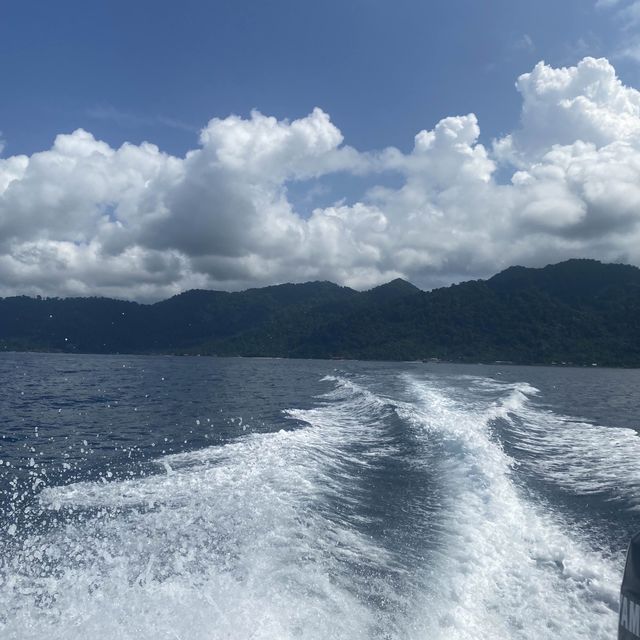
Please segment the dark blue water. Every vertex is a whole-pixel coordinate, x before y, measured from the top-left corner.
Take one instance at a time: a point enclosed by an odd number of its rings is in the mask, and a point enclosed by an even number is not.
[[[640,524],[640,441],[637,436],[640,372],[617,370],[202,358],[2,354],[0,400],[0,638],[532,638],[611,638],[615,635],[617,595],[625,545]]]

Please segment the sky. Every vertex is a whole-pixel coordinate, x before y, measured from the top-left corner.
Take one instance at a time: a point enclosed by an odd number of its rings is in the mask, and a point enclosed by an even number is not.
[[[0,25],[0,71],[4,96],[0,103],[0,295],[103,295],[149,302],[192,288],[234,290],[292,281],[328,280],[363,290],[401,276],[426,289],[489,276],[513,264],[539,266],[577,256],[640,265],[640,0],[482,0],[426,0],[214,1],[6,0]]]

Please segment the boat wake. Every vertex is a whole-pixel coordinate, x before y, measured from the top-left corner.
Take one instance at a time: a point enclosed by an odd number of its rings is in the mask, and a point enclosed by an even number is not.
[[[502,385],[484,380],[443,381],[405,376],[398,397],[372,391],[366,380],[337,375],[324,380],[332,388],[309,409],[283,411],[281,431],[243,436],[227,444],[158,458],[154,474],[140,478],[45,487],[31,506],[30,526],[5,528],[0,573],[0,636],[7,639],[142,638],[162,639],[411,638],[472,639],[612,638],[615,631],[621,557],[609,555],[581,533],[572,531],[560,514],[528,492],[520,474],[544,473],[573,490],[624,491],[640,479],[640,466],[627,467],[628,485],[617,483],[590,445],[613,450],[632,435],[617,429],[610,441],[585,424],[574,430],[563,429],[568,419],[535,408],[529,401],[535,390],[525,385]],[[494,426],[501,420],[515,445],[530,455],[530,463],[518,466],[505,450]]]

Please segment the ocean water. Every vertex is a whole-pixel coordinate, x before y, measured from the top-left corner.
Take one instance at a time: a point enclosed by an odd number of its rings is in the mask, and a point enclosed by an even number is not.
[[[0,638],[5,639],[371,639],[614,639],[620,580],[627,540],[640,526],[640,450],[639,427],[640,371],[252,359],[1,354],[0,363]]]

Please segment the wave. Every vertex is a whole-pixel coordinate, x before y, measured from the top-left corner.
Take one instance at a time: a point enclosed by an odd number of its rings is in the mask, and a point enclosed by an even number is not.
[[[532,386],[521,385],[510,385],[509,400],[505,403],[502,417],[506,419],[508,441],[519,461],[528,471],[577,495],[600,494],[606,499],[618,502],[629,510],[640,510],[640,439],[636,430],[595,424],[531,404],[530,398],[540,392]]]
[[[53,529],[42,535],[31,535],[19,541],[1,568],[0,595],[6,614],[0,617],[2,638],[251,638],[343,638],[400,637],[397,609],[403,605],[394,586],[403,574],[389,551],[360,531],[367,519],[356,508],[367,487],[360,484],[361,472],[395,451],[381,424],[385,408],[375,397],[345,381],[335,380],[335,390],[320,400],[317,409],[287,411],[282,424],[294,427],[290,417],[307,425],[268,434],[250,435],[228,445],[163,457],[158,462],[158,474],[143,478],[105,483],[89,482],[46,488],[40,494],[40,508],[60,517]]]
[[[405,417],[432,447],[438,448],[442,481],[451,489],[442,519],[443,535],[432,582],[428,586],[428,611],[425,615],[425,629],[429,638],[465,639],[481,637],[489,639],[522,638],[604,639],[615,636],[621,558],[611,558],[568,530],[558,514],[550,513],[524,493],[514,481],[514,460],[507,455],[492,432],[492,422],[524,407],[528,393],[536,393],[533,388],[523,385],[508,390],[499,401],[489,402],[459,389],[452,393],[431,382],[408,379],[416,401],[402,407]]]
[[[621,557],[607,555],[527,491],[516,475],[526,470],[504,451],[495,423],[504,422],[514,443],[569,484],[588,479],[576,470],[564,475],[553,460],[568,455],[561,425],[529,401],[538,391],[526,384],[506,385],[480,378],[434,379],[407,376],[393,379],[331,375],[323,380],[333,388],[308,409],[285,410],[280,432],[244,435],[231,443],[158,458],[152,476],[107,482],[86,482],[43,488],[34,507],[50,526],[42,532],[19,532],[0,561],[0,636],[10,639],[62,638],[247,639],[472,639],[612,638],[615,630]],[[608,479],[595,453],[592,463],[601,489]]]

